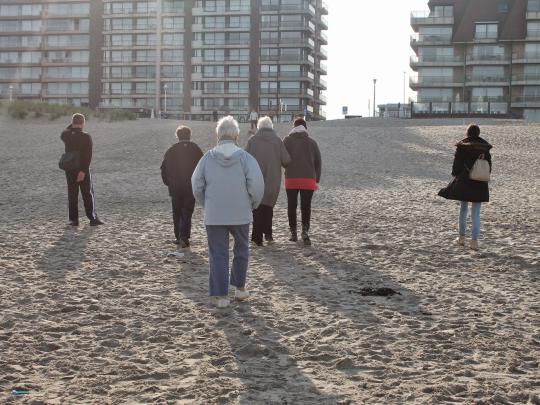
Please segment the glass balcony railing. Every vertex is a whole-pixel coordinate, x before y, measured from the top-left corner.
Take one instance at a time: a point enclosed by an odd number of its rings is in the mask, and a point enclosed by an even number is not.
[[[463,79],[456,78],[451,76],[423,76],[419,77],[410,77],[410,86],[427,85],[439,85],[459,83],[463,83]]]
[[[468,61],[475,62],[479,61],[484,62],[510,62],[510,57],[502,53],[494,53],[492,54],[470,54],[466,56],[466,60]]]
[[[471,76],[467,76],[467,82],[488,83],[505,83],[510,82],[509,77],[501,76],[499,76],[477,75],[469,75]]]
[[[444,35],[422,34],[416,34],[411,36],[411,45],[414,46],[430,44],[450,44],[453,38],[449,35]]]
[[[415,11],[411,13],[411,25],[454,25],[454,15],[442,15],[434,13],[430,11]]]
[[[416,56],[411,56],[410,61],[411,65],[426,64],[436,65],[440,65],[457,63],[463,63],[463,57],[461,56],[446,55],[428,56],[424,56],[426,55],[420,57]]]

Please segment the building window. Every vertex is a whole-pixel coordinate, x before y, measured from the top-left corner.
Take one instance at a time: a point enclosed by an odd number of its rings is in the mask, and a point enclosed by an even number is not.
[[[509,7],[508,2],[507,0],[499,0],[498,5],[498,11],[502,13],[506,13],[509,11]]]
[[[527,11],[532,12],[540,12],[540,0],[528,0],[528,2]]]
[[[488,39],[498,39],[498,23],[477,23],[475,27],[475,39],[479,40]]]

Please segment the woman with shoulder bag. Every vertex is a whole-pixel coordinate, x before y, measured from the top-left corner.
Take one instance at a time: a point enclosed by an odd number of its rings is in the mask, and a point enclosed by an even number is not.
[[[480,212],[482,203],[489,202],[489,187],[488,183],[492,167],[492,160],[490,152],[493,146],[480,137],[480,129],[477,125],[473,124],[467,128],[467,137],[457,143],[455,156],[452,169],[453,181],[445,188],[439,191],[438,195],[449,200],[456,200],[461,202],[459,221],[459,235],[456,241],[459,246],[465,246],[465,240],[469,202],[472,203],[471,211],[472,233],[470,248],[477,251],[480,231]]]

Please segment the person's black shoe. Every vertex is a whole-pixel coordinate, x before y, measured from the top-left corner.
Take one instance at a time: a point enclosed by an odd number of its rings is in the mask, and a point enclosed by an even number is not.
[[[190,247],[190,243],[188,239],[180,239],[178,245],[179,243],[180,248],[188,248]]]
[[[104,223],[100,220],[97,218],[95,219],[90,220],[90,226],[97,226],[104,225]]]
[[[70,226],[77,227],[79,226],[79,222],[74,220],[72,221],[70,221],[68,225]]]
[[[266,234],[265,239],[268,244],[273,244],[274,242],[273,236],[271,235],[267,235]]]
[[[263,247],[264,245],[262,241],[252,240],[252,244],[253,242],[256,246],[260,247]]]
[[[311,241],[309,237],[309,226],[303,225],[302,228],[302,232],[301,236],[305,246],[311,246]]]
[[[179,239],[176,239],[172,242],[175,243],[173,244],[180,245],[180,240]]]
[[[297,242],[298,240],[298,238],[297,229],[293,228],[290,229],[291,235],[289,241],[293,242]]]

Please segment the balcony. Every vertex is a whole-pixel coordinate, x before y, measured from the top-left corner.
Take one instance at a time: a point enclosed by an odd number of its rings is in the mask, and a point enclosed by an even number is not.
[[[520,96],[514,97],[512,98],[511,107],[514,108],[540,108],[540,95],[532,95],[528,96]]]
[[[321,15],[320,21],[317,23],[321,26],[321,30],[328,30],[328,21],[326,17],[322,16]]]
[[[320,47],[317,53],[318,53],[321,60],[327,60],[328,58],[328,54],[327,50],[321,47]]]
[[[462,66],[464,61],[462,56],[444,56],[426,57],[428,56],[421,57],[415,56],[411,56],[410,61],[410,66],[414,69],[420,67],[439,67]]]
[[[213,32],[217,30],[236,31],[246,32],[250,30],[250,25],[243,25],[219,24],[209,25],[197,24],[193,24],[192,27],[193,32]]]
[[[411,89],[416,90],[420,88],[439,88],[460,87],[464,86],[463,79],[445,76],[423,76],[421,77],[411,77],[409,81]]]
[[[508,86],[510,83],[510,77],[492,76],[467,76],[466,83],[467,86]]]
[[[540,86],[540,74],[516,74],[512,76],[512,84],[515,85],[531,85]]]
[[[261,28],[270,28],[277,29],[282,28],[280,29],[287,28],[297,30],[308,30],[315,34],[315,26],[312,22],[308,21],[301,22],[289,21],[280,21],[282,22],[274,21],[263,21],[261,24]]]
[[[431,45],[451,45],[452,41],[452,36],[441,35],[417,34],[411,36],[410,41],[411,46],[416,49],[418,46]]]
[[[504,54],[470,54],[466,56],[466,65],[501,65],[510,64],[510,57]]]
[[[413,11],[411,14],[411,25],[416,32],[419,26],[442,25],[454,25],[454,19],[453,15],[437,15],[430,11]]]
[[[537,64],[540,63],[540,53],[536,53],[530,52],[531,53],[521,54],[514,54],[513,56],[512,63],[517,64],[524,64],[533,63]]]
[[[319,104],[324,105],[328,104],[327,103],[327,97],[325,95],[321,94],[320,93],[317,97]]]
[[[322,45],[328,45],[328,37],[326,33],[321,31],[319,34],[319,40]]]
[[[530,9],[532,10],[528,10],[526,14],[526,19],[529,20],[540,20],[540,10],[536,10]]]
[[[236,47],[250,47],[250,39],[230,39],[228,40],[196,40],[192,41],[192,47],[195,49],[200,48],[209,47],[213,48],[217,46],[222,47],[227,47],[231,46]]]
[[[321,78],[319,78],[318,81],[320,85],[321,88],[326,89],[327,89],[327,81],[325,79]]]
[[[314,64],[314,60],[312,56],[308,55],[309,56],[291,55],[262,55],[261,57],[261,61],[266,61],[287,62],[298,62],[303,63]]]
[[[306,6],[302,4],[284,4],[280,5],[261,5],[261,12],[286,13],[292,13],[290,12],[299,13],[309,14],[314,17],[316,14],[315,10],[312,5]]]
[[[321,74],[326,75],[327,73],[327,67],[325,63],[321,62],[320,62],[318,67],[317,68],[317,69]]]
[[[272,44],[277,46],[288,47],[307,47],[314,50],[315,48],[315,43],[313,39],[309,38],[261,38],[261,44]]]
[[[326,1],[322,0],[324,1],[321,2],[320,11],[322,15],[327,15],[328,13],[328,6],[326,2]]]
[[[251,14],[251,7],[248,6],[244,7],[218,7],[212,8],[196,7],[192,9],[193,16],[203,16],[208,15],[211,13],[215,13],[216,15],[223,14],[227,15],[228,14],[232,14],[236,15],[241,14],[247,15]]]

